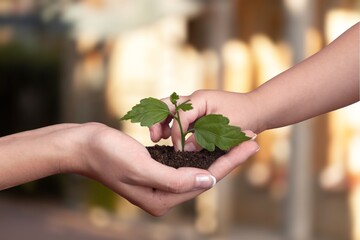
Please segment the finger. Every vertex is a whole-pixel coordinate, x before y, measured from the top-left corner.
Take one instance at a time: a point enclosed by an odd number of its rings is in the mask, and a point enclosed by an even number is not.
[[[253,140],[249,140],[249,141],[244,142],[239,145],[235,147],[229,152],[218,159],[208,168],[209,172],[216,177],[217,181],[219,181],[227,175],[233,170],[245,161],[259,150],[259,147],[257,143]]]
[[[125,198],[130,202],[135,205],[141,208],[145,211],[154,216],[162,216],[175,206],[180,204],[193,198],[200,194],[206,190],[200,190],[178,194],[142,186],[137,186],[125,184],[121,184],[111,189],[116,192]]]
[[[197,142],[194,135],[193,133],[187,140],[186,138],[184,150],[187,151],[199,151],[203,149]]]
[[[150,133],[150,137],[153,142],[157,142],[161,140],[162,139],[166,139],[170,137],[171,133],[171,129],[169,125],[170,123],[173,119],[171,116],[168,116],[165,120],[160,123],[155,124],[149,128]],[[159,99],[162,101],[168,106],[170,113],[174,114],[175,112],[175,107],[171,102],[169,97],[167,98]]]
[[[187,114],[179,113],[181,123],[182,127],[182,130],[181,130],[178,122],[176,121],[173,122],[171,129],[171,139],[173,143],[175,150],[177,151],[182,149],[182,136],[181,131],[185,133],[188,129],[190,123],[189,122],[186,116],[187,116]]]
[[[189,192],[201,189],[208,189],[213,187],[216,183],[216,178],[210,174],[207,170],[204,170],[196,168],[184,167],[185,168],[174,169],[173,172],[164,173],[164,177],[166,177],[166,180],[161,182],[162,184],[159,189],[169,192],[176,193],[180,193]]]
[[[246,136],[251,138],[251,140],[255,140],[257,138],[257,134],[250,130],[244,130],[241,132],[244,132]]]
[[[157,216],[161,216],[168,212],[169,210],[182,203],[192,199],[207,190],[200,190],[189,192],[178,194],[174,194],[174,193],[159,191],[157,190],[152,192],[153,194],[151,197],[152,201],[155,202],[156,205],[148,209],[153,215]]]
[[[175,193],[182,193],[196,190],[201,189],[207,189],[212,187],[216,183],[216,179],[206,170],[194,168],[182,168],[176,169],[162,164],[148,157],[148,160],[142,159],[140,164],[134,163],[137,167],[131,174],[127,174],[128,176],[123,182],[134,185],[139,185],[159,189],[163,191]]]
[[[155,124],[150,127],[149,126],[149,130],[151,141],[156,142],[160,141],[163,135],[163,129],[161,123],[156,123],[158,124]]]
[[[172,117],[168,116],[170,117],[166,118],[163,122],[155,124],[149,128],[150,133],[150,137],[153,142],[157,142],[161,140],[162,139],[166,139],[170,137],[171,133],[171,129],[169,125],[172,120]]]
[[[181,121],[182,126],[182,130],[184,133],[188,130],[190,125],[191,125],[199,118],[206,114],[205,108],[201,106],[199,106],[196,101],[192,102],[193,109],[189,111],[179,111],[179,117]],[[180,127],[177,121],[174,121],[172,126],[171,129],[171,136],[175,149],[177,150],[181,149],[181,132]],[[199,149],[199,146],[195,144],[194,139],[190,137],[188,149],[189,147],[193,149],[192,143],[194,144],[196,149]],[[180,97],[179,102],[181,103],[186,101],[189,100],[189,97]]]
[[[178,121],[174,120],[172,125],[171,128],[171,139],[173,143],[173,145],[176,151],[182,149],[181,145],[181,136],[182,136],[180,127]],[[186,132],[188,130],[189,122],[188,123],[186,115],[187,117],[188,112],[184,112],[180,110],[178,113],[178,117],[180,117],[181,124],[182,126],[182,132]],[[178,105],[188,100],[190,98],[186,97],[180,96],[178,101]],[[173,104],[171,110],[174,115],[175,113],[175,107]]]

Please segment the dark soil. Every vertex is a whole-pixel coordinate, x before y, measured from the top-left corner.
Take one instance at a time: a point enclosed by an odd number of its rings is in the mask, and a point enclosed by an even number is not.
[[[227,153],[217,148],[214,152],[210,152],[204,149],[198,152],[187,152],[175,151],[172,146],[165,146],[155,145],[147,148],[152,158],[161,163],[175,168],[186,167],[192,167],[204,169],[208,169],[213,162],[218,158]]]

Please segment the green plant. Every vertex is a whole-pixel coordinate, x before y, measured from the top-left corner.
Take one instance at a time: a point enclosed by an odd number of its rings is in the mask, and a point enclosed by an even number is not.
[[[130,120],[134,123],[140,123],[140,125],[149,127],[166,119],[170,115],[178,123],[181,134],[181,143],[182,151],[184,151],[185,139],[189,133],[193,133],[198,144],[209,151],[214,151],[216,147],[226,151],[242,142],[251,139],[243,133],[239,127],[229,125],[229,119],[219,114],[212,114],[206,115],[198,119],[192,128],[184,132],[181,121],[179,111],[188,111],[193,109],[190,99],[180,104],[178,103],[179,97],[175,92],[170,97],[170,101],[175,107],[175,113],[171,112],[166,104],[160,100],[151,97],[143,99],[128,112],[121,120]]]

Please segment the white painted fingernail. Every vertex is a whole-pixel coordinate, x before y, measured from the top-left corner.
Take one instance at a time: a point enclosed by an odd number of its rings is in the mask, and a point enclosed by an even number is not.
[[[213,182],[211,188],[215,186],[217,182],[217,180],[214,176],[210,175],[210,177],[211,177]]]
[[[257,134],[255,134],[251,139],[251,140],[255,140],[257,138]]]
[[[196,176],[196,180],[195,187],[197,189],[208,189],[214,187],[216,183],[217,182],[215,177],[211,175],[200,174]]]

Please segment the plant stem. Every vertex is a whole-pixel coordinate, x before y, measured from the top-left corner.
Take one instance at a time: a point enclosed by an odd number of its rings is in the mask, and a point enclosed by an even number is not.
[[[180,117],[178,107],[176,103],[175,105],[175,113],[176,111],[174,118],[178,123],[180,131],[181,137],[181,151],[184,151],[185,142],[185,138],[186,134],[184,133]]]
[[[184,151],[185,139],[185,134],[184,134],[182,125],[179,117],[176,117],[175,119],[178,123],[180,131],[181,137],[181,151]]]

